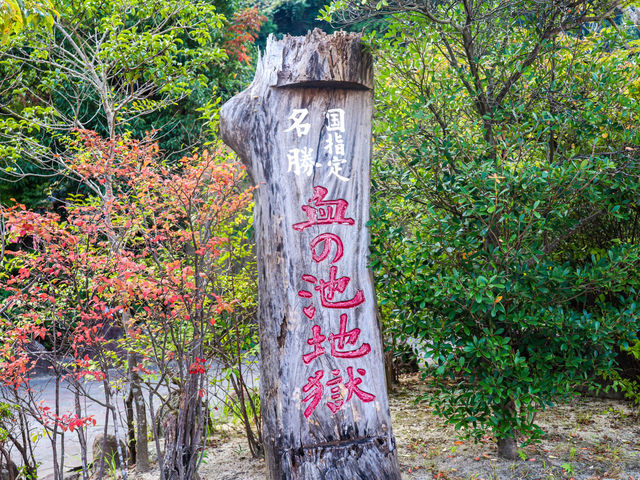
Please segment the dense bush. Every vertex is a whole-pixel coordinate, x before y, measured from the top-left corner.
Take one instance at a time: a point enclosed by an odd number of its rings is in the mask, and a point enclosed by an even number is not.
[[[172,167],[159,155],[157,144],[122,138],[107,141],[92,132],[78,132],[73,163],[68,166],[94,191],[90,196],[73,195],[65,203],[65,215],[35,212],[18,203],[5,210],[7,255],[0,263],[0,291],[9,295],[0,301],[0,393],[34,431],[37,424],[52,446],[55,478],[63,478],[64,452],[55,448],[65,435],[76,434],[81,448],[83,472],[88,473],[86,426],[97,421],[86,413],[86,398],[93,398],[88,380],[100,381],[104,392],[105,422],[118,438],[126,438],[119,425],[126,423],[130,460],[135,455],[138,470],[143,462],[148,469],[147,436],[150,429],[158,439],[160,411],[170,409],[163,422],[164,443],[154,443],[163,480],[193,478],[198,467],[209,421],[209,367],[219,361],[230,371],[228,377],[240,397],[251,394],[243,376],[245,349],[255,336],[253,312],[255,274],[252,268],[253,249],[243,240],[252,188],[243,187],[243,169],[219,150],[183,158],[178,166]],[[76,409],[72,412],[62,411],[58,401],[40,402],[39,392],[29,387],[35,373],[36,361],[47,362],[58,393],[64,383],[76,396]],[[241,411],[253,453],[258,454],[261,446],[258,414],[250,397]],[[137,413],[116,409],[116,399],[126,389]],[[120,464],[126,465],[127,452],[119,451]],[[107,335],[112,328],[120,328],[121,335]],[[42,349],[33,352],[34,341],[42,343]],[[10,444],[19,449],[21,436]]]
[[[529,440],[540,435],[534,413],[555,401],[567,399],[581,385],[593,383],[595,373],[614,369],[617,346],[635,339],[639,324],[637,297],[640,286],[640,183],[640,139],[636,126],[639,116],[638,47],[633,26],[597,20],[615,11],[612,2],[492,2],[453,1],[428,3],[420,9],[401,3],[333,5],[352,20],[381,13],[394,15],[385,33],[370,36],[377,55],[377,152],[374,177],[373,258],[381,300],[388,314],[388,330],[398,342],[411,335],[422,339],[433,362],[432,380],[437,389],[430,399],[438,412],[476,438],[491,429],[498,440],[501,455],[515,457],[515,438]]]
[[[69,132],[77,128],[95,130],[108,139],[131,132],[138,139],[154,129],[159,144],[169,158],[175,160],[210,141],[217,124],[217,111],[220,102],[238,91],[244,83],[253,52],[252,45],[264,19],[255,8],[235,11],[227,7],[228,17],[207,1],[132,0],[124,3],[115,1],[98,3],[89,0],[80,2],[50,2],[57,12],[48,19],[4,38],[0,48],[0,196],[19,199],[33,205],[52,197],[62,198],[77,186],[64,167],[69,155]]]

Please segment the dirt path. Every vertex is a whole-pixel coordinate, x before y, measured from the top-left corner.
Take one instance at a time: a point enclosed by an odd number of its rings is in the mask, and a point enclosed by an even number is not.
[[[402,473],[405,480],[520,480],[551,480],[555,479],[596,480],[615,479],[640,480],[640,415],[628,404],[621,401],[596,399],[588,397],[579,398],[571,404],[551,408],[539,415],[541,427],[548,433],[541,443],[521,448],[523,459],[513,462],[498,459],[492,439],[488,437],[478,444],[459,441],[452,426],[444,425],[443,420],[433,415],[429,407],[414,403],[415,398],[426,391],[425,385],[415,376],[403,377],[400,385],[390,399],[391,411]],[[252,459],[238,429],[225,427],[225,433],[214,439],[200,472],[202,480],[265,480],[265,461]],[[145,480],[158,479],[157,473],[153,472],[141,478]]]
[[[640,446],[636,443],[640,436],[640,418],[637,410],[626,402],[585,397],[577,398],[570,404],[553,407],[539,414],[538,423],[547,433],[542,442],[519,449],[522,459],[514,462],[498,459],[493,439],[486,437],[481,443],[463,442],[458,439],[454,429],[432,414],[431,409],[425,405],[416,405],[412,402],[417,393],[426,391],[425,386],[415,377],[407,377],[392,398],[391,407],[403,478],[415,480],[438,479],[482,479],[486,480],[537,479],[551,480],[556,479],[618,479],[640,479]]]

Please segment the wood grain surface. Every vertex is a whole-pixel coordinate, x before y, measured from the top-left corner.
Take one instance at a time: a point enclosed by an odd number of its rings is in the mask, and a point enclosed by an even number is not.
[[[260,58],[253,83],[223,106],[221,114],[222,139],[240,156],[256,186],[255,224],[259,279],[259,320],[261,344],[261,402],[267,465],[271,479],[365,480],[400,479],[388,407],[383,354],[373,281],[367,263],[369,240],[368,230],[373,80],[371,56],[363,50],[359,36],[340,32],[329,36],[317,30],[304,37],[269,38],[264,55]]]

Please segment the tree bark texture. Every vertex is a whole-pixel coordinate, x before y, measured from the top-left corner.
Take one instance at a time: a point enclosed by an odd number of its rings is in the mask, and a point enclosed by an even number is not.
[[[359,36],[340,32],[329,36],[318,30],[303,37],[270,38],[259,62],[253,84],[222,106],[221,129],[223,140],[240,156],[256,186],[255,224],[259,282],[259,319],[261,343],[261,402],[266,459],[270,479],[365,480],[400,479],[390,420],[385,379],[384,354],[376,312],[376,301],[371,272],[367,269],[370,167],[373,77],[371,56],[363,50]]]

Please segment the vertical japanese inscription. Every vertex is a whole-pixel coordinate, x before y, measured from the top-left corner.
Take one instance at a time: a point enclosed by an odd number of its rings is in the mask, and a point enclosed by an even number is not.
[[[343,174],[343,169],[346,162],[344,138],[345,128],[345,110],[337,108],[327,110],[325,126],[327,135],[322,149],[327,155],[326,163],[317,161],[318,152],[308,146],[296,145],[289,148],[287,152],[288,172],[292,172],[296,175],[305,175],[309,177],[314,173],[314,169],[321,169],[325,167],[327,174],[347,183],[350,179]],[[309,112],[307,108],[292,109],[288,118],[292,123],[284,132],[295,132],[298,138],[307,136],[312,126],[308,120]]]
[[[338,276],[338,264],[343,257],[344,243],[340,236],[331,232],[321,232],[309,242],[309,259],[318,264],[328,264],[328,279],[318,278],[310,273],[302,274],[300,280],[309,284],[298,292],[298,297],[312,303],[301,306],[301,313],[310,321],[307,330],[310,336],[306,341],[311,350],[300,355],[302,362],[311,368],[306,384],[300,386],[305,417],[309,419],[319,405],[327,407],[333,415],[348,402],[357,399],[366,403],[374,401],[376,396],[360,387],[367,372],[364,368],[354,368],[350,360],[367,356],[371,351],[371,345],[359,339],[362,332],[359,328],[348,329],[348,311],[363,304],[366,300],[363,290],[357,289],[351,298],[345,294],[351,281],[349,274]],[[343,135],[346,130],[345,111],[339,107],[326,110],[324,121],[325,136],[323,149],[326,154],[327,162],[318,161],[317,157],[320,152],[314,152],[310,147],[297,145],[287,151],[288,173],[311,176],[315,171],[325,167],[328,177],[332,176],[345,183],[350,179],[342,174],[343,167],[347,162]],[[291,226],[296,232],[302,232],[311,227],[341,225],[353,227],[356,221],[348,216],[348,201],[340,198],[330,198],[329,190],[322,185],[313,186],[313,192],[307,203],[299,207],[307,218]],[[313,119],[306,108],[292,109],[288,119],[291,123],[283,132],[295,132],[298,139],[308,135]],[[329,330],[328,336],[324,334],[320,319],[326,309],[336,309],[346,312],[340,314],[339,325],[325,325],[325,330]],[[327,354],[334,359],[341,359],[340,368],[314,370],[315,360]],[[336,253],[329,259],[332,249]]]

